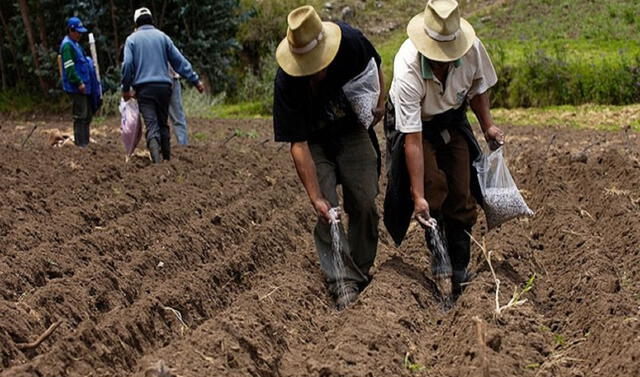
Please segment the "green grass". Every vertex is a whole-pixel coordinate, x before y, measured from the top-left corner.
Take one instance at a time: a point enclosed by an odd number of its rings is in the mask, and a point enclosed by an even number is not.
[[[596,2],[589,0],[506,0],[499,5],[475,14],[470,20],[492,56],[501,79],[494,91],[496,104],[508,107],[595,103],[620,105],[640,102],[640,2],[631,0],[614,0],[606,2]]]
[[[492,109],[492,116],[498,125],[568,127],[578,129],[591,129],[611,131],[619,131],[627,127],[640,133],[640,104],[620,106],[585,104],[578,106],[567,105],[532,108],[518,108],[510,109],[500,108]],[[468,116],[471,123],[478,124],[475,116],[470,111]]]
[[[581,0],[506,0],[499,5],[481,11],[470,17],[470,21],[481,38],[489,40],[518,41],[579,40],[640,42],[640,2],[633,0],[613,0],[603,1]]]
[[[578,56],[582,59],[588,60],[615,59],[619,59],[621,56],[632,55],[640,53],[640,44],[627,41],[613,40],[558,39],[546,40],[529,40],[525,41],[515,40],[506,40],[487,38],[481,38],[488,50],[494,49],[502,49],[504,52],[504,62],[510,64],[520,63],[526,58],[528,52],[537,50],[552,51],[559,51],[568,56]]]
[[[411,360],[412,358],[409,352],[407,352],[403,360],[404,367],[411,372],[416,373],[414,372],[419,372],[425,369],[426,369],[422,364],[416,363]]]
[[[32,113],[50,113],[54,112],[59,113],[71,110],[71,101],[67,96],[62,93],[48,97],[44,97],[39,94],[31,93],[23,88],[14,88],[4,91],[0,91],[0,113],[16,116],[23,116]]]
[[[207,139],[207,135],[205,133],[201,132],[195,132],[193,135],[194,139],[199,140],[197,141],[202,141]]]
[[[527,125],[538,124],[616,130],[628,125],[639,131],[638,106],[613,106],[640,102],[640,0],[611,0],[607,2],[588,0],[485,0],[462,4],[464,12],[487,47],[499,75],[499,82],[492,92],[495,119],[504,124]],[[261,72],[257,74],[248,70],[239,76],[236,93],[214,97],[200,95],[190,88],[184,91],[185,110],[190,117],[250,118],[270,116],[271,111],[273,77],[277,67],[272,55],[276,44],[284,35],[287,12],[306,1],[300,0],[265,0],[260,2],[241,0],[245,8],[256,7],[262,11],[239,34],[240,40],[253,41],[262,38],[269,53],[262,57]],[[396,23],[397,29],[375,35],[372,39],[382,59],[388,89],[391,82],[394,55],[406,38],[406,22],[425,7],[423,0],[391,0],[383,2],[381,9],[373,2],[366,2],[363,10],[358,8],[359,0],[347,0],[340,3],[356,9],[356,17],[348,21],[366,31],[384,24],[379,22],[381,15],[388,24]],[[67,98],[61,95],[55,100],[24,96],[19,90],[11,93],[0,93],[0,111],[15,113],[35,112],[44,107],[58,112],[70,110]],[[105,104],[97,119],[118,114],[119,93],[105,95]],[[325,19],[329,16],[322,8],[324,1],[310,1]],[[338,6],[333,12],[334,16],[341,11]],[[257,30],[249,25],[259,25]]]
[[[541,366],[540,363],[531,363],[527,365],[523,368],[529,370],[533,370],[539,368]]]
[[[381,57],[383,72],[385,76],[387,91],[390,87],[393,75],[393,61],[396,54],[401,45],[408,38],[404,27],[387,36],[385,39],[379,41],[375,40],[373,41],[376,48]]]
[[[247,102],[241,103],[221,104],[213,107],[212,111],[214,118],[231,119],[261,118],[269,117],[271,112],[266,110],[262,101],[256,102]]]
[[[495,106],[506,107],[542,107],[556,105],[577,105],[591,103],[619,105],[640,102],[640,2],[617,0],[607,3],[597,3],[590,0],[507,0],[473,14],[469,19],[491,55],[499,77],[499,82],[493,90],[493,101]],[[401,27],[382,40],[376,40],[376,46],[382,57],[384,73],[389,87],[391,79],[393,59],[400,45],[407,39],[405,29]]]

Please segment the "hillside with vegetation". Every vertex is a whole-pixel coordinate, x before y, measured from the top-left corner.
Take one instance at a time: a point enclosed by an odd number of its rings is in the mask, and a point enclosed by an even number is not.
[[[470,21],[489,50],[500,79],[493,91],[494,106],[503,108],[540,107],[551,113],[546,119],[555,124],[554,120],[572,113],[592,113],[602,109],[609,113],[619,113],[617,107],[640,102],[640,2],[625,0],[616,0],[605,3],[587,0],[555,1],[522,0],[518,1],[496,0],[475,2],[461,1],[463,12]],[[316,2],[325,20],[343,18],[360,28],[373,40],[383,58],[383,66],[389,85],[394,55],[406,37],[405,26],[410,17],[424,9],[424,1],[399,0],[395,1],[352,1]],[[219,115],[236,116],[247,114],[268,114],[270,110],[270,86],[276,66],[272,56],[273,47],[283,34],[286,13],[301,1],[276,2],[263,1],[262,8],[256,9],[258,19],[266,18],[280,24],[269,37],[273,40],[264,43],[263,58],[264,68],[260,75],[248,75],[244,81],[242,100],[235,105],[220,107]],[[614,116],[615,120],[599,117],[598,124],[608,127],[626,121],[635,127],[640,127],[638,116],[622,120]],[[539,116],[521,115],[512,121],[534,120]]]
[[[618,113],[618,107],[640,102],[640,2],[629,0],[594,2],[590,0],[461,0],[462,9],[487,47],[499,75],[499,82],[493,90],[493,106],[506,109],[535,107],[553,113],[549,120],[586,108],[593,112],[603,108],[608,112]],[[193,116],[222,117],[270,116],[273,78],[277,67],[273,54],[277,44],[285,34],[287,12],[302,4],[314,5],[324,20],[345,20],[363,30],[376,46],[383,58],[383,66],[389,86],[394,55],[406,37],[405,28],[409,19],[424,8],[425,0],[261,0],[234,0],[206,3],[203,9],[195,10],[184,0],[168,0],[153,5],[160,27],[170,35],[208,79],[209,96],[203,99],[186,90],[186,111]],[[3,89],[0,93],[0,112],[27,112],[34,107],[56,109],[67,105],[59,89],[54,59],[56,44],[64,32],[62,23],[68,13],[82,16],[96,35],[106,88],[105,103],[100,116],[117,114],[119,70],[117,45],[121,45],[132,28],[129,17],[133,8],[126,2],[115,0],[92,9],[87,1],[79,0],[63,5],[56,0],[26,0],[0,6],[6,36],[0,42],[3,46],[0,62]],[[217,19],[213,27],[199,28],[202,23],[193,21],[201,14]],[[31,23],[31,40],[27,29],[9,29],[9,23],[24,24],[24,10]],[[41,13],[41,5],[58,10],[50,14]],[[640,120],[631,117],[629,124],[640,128]],[[524,121],[538,117],[524,115],[513,121]],[[34,55],[39,57],[40,67],[36,66]]]

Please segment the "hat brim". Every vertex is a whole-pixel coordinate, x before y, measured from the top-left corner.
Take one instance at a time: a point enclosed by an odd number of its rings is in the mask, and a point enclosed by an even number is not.
[[[74,31],[81,33],[87,33],[88,31],[87,29],[83,27],[78,27],[80,28],[73,28]]]
[[[333,61],[337,54],[340,44],[342,35],[340,27],[336,24],[332,22],[323,22],[325,37],[319,42],[317,46],[307,53],[301,55],[293,53],[290,49],[287,37],[282,40],[276,50],[276,59],[280,67],[288,74],[295,77],[307,76],[312,75],[324,69]]]
[[[407,27],[407,33],[409,38],[413,43],[421,54],[431,60],[442,62],[449,62],[457,60],[466,54],[473,45],[476,38],[475,31],[469,22],[462,18],[460,20],[460,34],[452,41],[443,42],[432,39],[426,32],[424,28],[424,12],[412,18]]]

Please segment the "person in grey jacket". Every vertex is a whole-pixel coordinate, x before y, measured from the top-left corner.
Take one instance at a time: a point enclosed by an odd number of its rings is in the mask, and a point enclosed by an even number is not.
[[[154,27],[151,12],[146,7],[135,10],[134,19],[137,29],[127,38],[124,51],[124,59],[122,71],[122,95],[125,101],[133,97],[132,87],[139,104],[140,111],[146,125],[146,138],[152,161],[157,164],[163,160],[170,160],[170,133],[168,125],[168,117],[169,107],[172,91],[172,80],[168,72],[169,65],[179,74],[194,85],[200,93],[204,92],[204,87],[198,76],[193,70],[190,63],[175,46],[168,36]]]

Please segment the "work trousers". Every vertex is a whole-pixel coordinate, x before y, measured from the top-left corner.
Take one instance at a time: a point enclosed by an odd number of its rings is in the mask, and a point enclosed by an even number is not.
[[[93,115],[89,95],[74,93],[68,93],[72,101],[72,111],[74,123],[73,130],[74,128],[74,144],[81,147],[85,147],[89,144],[90,138],[90,125]]]
[[[470,232],[477,219],[476,202],[470,191],[470,157],[468,143],[460,130],[455,127],[449,127],[447,131],[450,137],[449,143],[435,143],[425,138],[423,142],[424,168],[424,187],[425,197],[429,204],[431,214],[439,223],[445,234],[454,275],[463,274],[468,264],[470,257],[469,237],[466,232]]]
[[[171,120],[174,134],[179,145],[188,145],[188,138],[186,117],[183,109],[182,90],[180,79],[173,79],[172,93],[170,101],[169,112],[169,116]]]
[[[140,112],[146,126],[146,135],[147,147],[153,138],[158,141],[161,148],[163,160],[170,160],[170,132],[168,124],[168,111],[172,91],[171,84],[165,83],[149,83],[139,85],[135,87],[136,97],[138,101]]]
[[[375,201],[378,191],[377,156],[368,133],[363,127],[354,127],[353,129],[339,136],[337,141],[338,149],[334,151],[315,143],[309,146],[316,168],[317,176],[322,194],[334,208],[340,205],[336,186],[341,183],[344,202],[344,211],[348,216],[348,232],[345,231],[341,221],[340,226],[341,247],[345,267],[344,276],[338,276],[333,266],[332,241],[329,224],[319,219],[314,232],[314,239],[321,266],[332,293],[336,295],[338,278],[342,278],[346,284],[357,288],[365,286],[369,279],[369,270],[373,265],[377,250],[378,236],[378,217]]]

